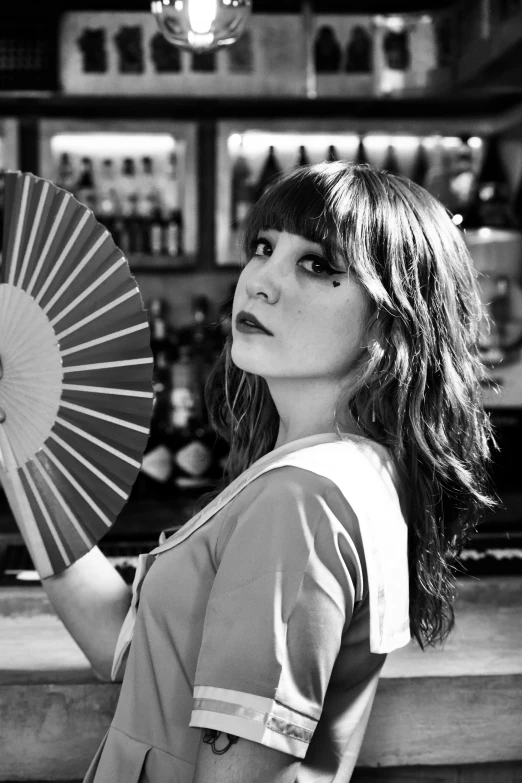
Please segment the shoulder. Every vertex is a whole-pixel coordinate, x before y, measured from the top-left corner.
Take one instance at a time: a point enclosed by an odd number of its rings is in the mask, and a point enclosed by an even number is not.
[[[217,554],[219,560],[229,545],[244,552],[251,551],[263,552],[267,562],[275,562],[281,559],[295,564],[298,560],[304,564],[309,561],[312,550],[316,556],[340,560],[353,576],[355,581],[361,583],[365,565],[364,554],[358,519],[348,500],[335,482],[329,478],[300,467],[286,465],[269,470],[252,480],[232,502],[221,531]]]
[[[295,517],[308,520],[309,525],[313,525],[320,518],[336,510],[347,526],[357,525],[357,519],[348,501],[336,483],[330,478],[305,468],[289,465],[271,469],[257,477],[236,497],[232,513],[233,517],[252,519],[260,513],[265,520],[269,516],[288,519]]]
[[[237,499],[242,495],[250,500],[263,495],[272,494],[282,499],[286,497],[300,497],[310,499],[320,497],[337,488],[335,482],[329,478],[303,467],[291,465],[285,465],[273,468],[258,476],[241,492]]]

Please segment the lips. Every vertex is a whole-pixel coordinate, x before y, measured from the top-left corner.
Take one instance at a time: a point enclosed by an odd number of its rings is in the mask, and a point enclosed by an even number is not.
[[[236,318],[236,327],[240,323],[247,323],[252,325],[262,330],[271,336],[272,334],[253,314],[246,311],[240,311]]]

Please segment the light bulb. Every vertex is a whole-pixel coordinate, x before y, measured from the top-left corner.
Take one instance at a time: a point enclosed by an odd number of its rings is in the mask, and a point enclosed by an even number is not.
[[[152,0],[151,9],[157,21],[160,31],[169,42],[181,48],[199,52],[208,51],[223,46],[232,44],[237,41],[244,31],[251,14],[251,0]]]

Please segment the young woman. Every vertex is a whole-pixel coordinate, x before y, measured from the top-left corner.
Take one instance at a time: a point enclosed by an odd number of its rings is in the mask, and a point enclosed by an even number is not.
[[[277,180],[260,199],[247,222],[244,238],[245,263],[234,296],[232,334],[207,383],[206,398],[213,425],[231,444],[224,483],[201,501],[200,510],[185,526],[140,560],[132,594],[97,548],[44,585],[60,616],[101,677],[123,681],[116,714],[84,780],[89,783],[291,783],[345,783],[352,775],[386,654],[415,638],[421,647],[443,641],[453,625],[452,561],[483,510],[498,505],[488,491],[489,439],[496,445],[489,420],[482,407],[480,382],[484,374],[477,350],[478,327],[482,315],[477,279],[461,233],[440,203],[412,181],[367,167],[338,162],[303,167]]]

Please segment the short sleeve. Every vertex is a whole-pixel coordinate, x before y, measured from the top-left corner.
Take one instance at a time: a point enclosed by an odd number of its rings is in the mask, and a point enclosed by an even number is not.
[[[254,480],[245,491],[237,512],[229,514],[220,536],[217,573],[208,602],[195,678],[193,709],[189,726],[215,729],[236,735],[303,758],[318,722],[333,667],[339,652],[344,631],[362,594],[361,563],[351,530],[357,528],[357,521],[348,504],[339,505],[330,500],[332,482],[307,470],[288,466],[272,470]]]

